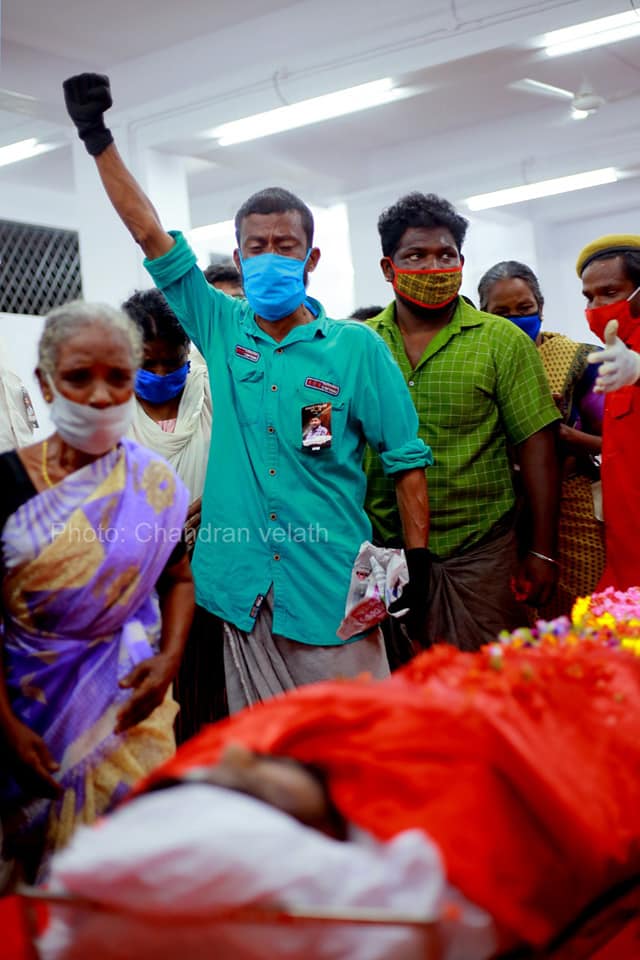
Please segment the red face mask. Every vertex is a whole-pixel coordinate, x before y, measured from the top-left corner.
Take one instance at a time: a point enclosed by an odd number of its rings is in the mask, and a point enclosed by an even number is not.
[[[585,312],[587,321],[592,332],[604,343],[604,331],[609,321],[614,319],[618,321],[618,335],[623,342],[627,342],[640,323],[640,318],[633,317],[631,313],[631,301],[640,290],[639,286],[628,298],[594,308],[587,308]]]

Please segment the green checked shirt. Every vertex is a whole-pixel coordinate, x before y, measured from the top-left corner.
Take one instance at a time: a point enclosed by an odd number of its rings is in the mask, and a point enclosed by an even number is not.
[[[517,445],[559,418],[539,356],[531,339],[507,319],[483,313],[459,298],[457,308],[450,322],[431,340],[415,369],[411,368],[395,318],[394,302],[367,324],[386,341],[408,384],[418,414],[422,439],[432,448],[435,462],[428,472],[431,520],[429,545],[434,554],[443,559],[474,545],[515,506],[508,445]],[[384,476],[378,456],[369,450],[364,464],[368,475],[367,511],[385,543],[401,537],[401,527],[392,485]]]
[[[316,645],[335,645],[343,642],[335,635],[344,614],[352,567],[361,543],[371,537],[371,526],[364,509],[366,482],[362,458],[367,443],[378,451],[384,471],[390,476],[431,463],[430,452],[418,435],[418,419],[404,380],[385,343],[359,321],[331,321],[320,304],[309,297],[308,305],[316,320],[293,328],[280,343],[261,330],[247,301],[230,297],[208,285],[185,238],[176,232],[174,247],[162,256],[144,263],[206,361],[209,369],[214,412],[210,452],[202,503],[202,519],[193,560],[197,602],[243,631],[251,631],[260,605],[271,585],[274,593],[273,632],[295,641]],[[322,411],[331,443],[305,444],[309,419]]]

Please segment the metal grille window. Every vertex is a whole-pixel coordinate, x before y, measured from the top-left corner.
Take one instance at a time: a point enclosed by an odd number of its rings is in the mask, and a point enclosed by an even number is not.
[[[0,312],[19,314],[42,315],[48,313],[52,308],[82,295],[78,234],[74,231],[47,228],[40,226],[0,220]]]

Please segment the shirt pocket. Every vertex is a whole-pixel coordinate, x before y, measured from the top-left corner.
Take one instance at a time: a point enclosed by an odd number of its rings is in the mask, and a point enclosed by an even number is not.
[[[331,443],[318,451],[313,455],[328,456],[341,443],[345,430],[348,412],[348,405],[343,398],[339,398],[302,386],[295,391],[294,396],[293,408],[288,418],[287,439],[295,447],[308,454],[303,443],[303,413],[308,420],[309,414],[309,408],[322,408],[326,404],[330,404],[330,423]],[[319,409],[323,426],[326,418]]]
[[[264,368],[262,364],[257,364],[243,358],[233,357],[230,364],[233,398],[234,405],[239,423],[243,425],[254,425],[264,413],[264,385],[265,381]]]
[[[629,385],[611,393],[607,399],[607,408],[609,413],[613,418],[618,419],[622,418],[631,413],[634,408],[634,392],[637,388]]]

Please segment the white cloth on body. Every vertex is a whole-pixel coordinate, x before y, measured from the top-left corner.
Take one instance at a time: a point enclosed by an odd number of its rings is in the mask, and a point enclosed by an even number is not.
[[[489,917],[447,888],[438,848],[420,831],[410,830],[383,844],[359,833],[353,841],[340,842],[304,826],[288,815],[253,798],[226,789],[200,784],[188,784],[153,792],[126,804],[95,826],[78,830],[68,847],[53,858],[49,891],[71,893],[110,906],[114,912],[89,911],[78,907],[52,907],[51,924],[39,944],[43,960],[120,960],[132,957],[143,960],[263,960],[267,943],[269,957],[295,960],[426,960],[424,933],[408,927],[369,927],[350,925],[285,926],[211,921],[211,913],[219,908],[262,905],[332,908],[375,908],[436,919],[445,901],[457,898],[461,918],[444,933],[446,946],[442,960],[481,960],[491,954],[495,946]]]

